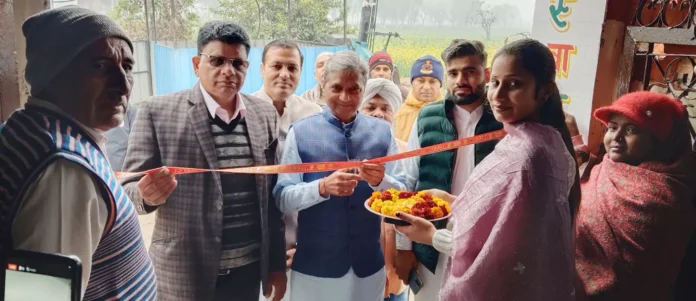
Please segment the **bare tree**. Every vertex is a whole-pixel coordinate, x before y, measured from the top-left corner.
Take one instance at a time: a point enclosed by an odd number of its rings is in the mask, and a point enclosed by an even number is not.
[[[426,23],[426,21],[429,16],[428,16],[427,12],[423,11],[420,11],[419,14],[420,20],[421,18],[421,22],[424,26]]]
[[[416,24],[417,21],[420,15],[420,11],[414,9],[409,12],[408,12],[406,25],[407,24]]]
[[[497,20],[497,17],[490,7],[487,5],[481,5],[478,11],[478,22],[484,30],[486,34],[486,39],[489,40],[491,39],[491,29],[493,25]]]

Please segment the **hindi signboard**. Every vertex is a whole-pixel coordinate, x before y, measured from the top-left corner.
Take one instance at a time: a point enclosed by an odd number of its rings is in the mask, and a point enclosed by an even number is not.
[[[606,0],[536,0],[532,33],[532,37],[546,44],[552,52],[556,60],[557,77],[556,81],[561,92],[561,96],[565,111],[575,116],[581,134],[586,144],[592,112],[592,104],[602,31],[606,7]]]

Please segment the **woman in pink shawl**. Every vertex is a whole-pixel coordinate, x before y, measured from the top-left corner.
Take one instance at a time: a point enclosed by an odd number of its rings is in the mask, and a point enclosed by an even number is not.
[[[413,225],[396,228],[412,240],[432,245],[438,250],[452,256],[439,294],[442,301],[479,300],[550,300],[557,301],[574,300],[574,277],[572,213],[579,196],[578,178],[571,139],[566,124],[558,89],[555,83],[555,60],[549,49],[536,40],[520,40],[504,46],[497,52],[493,60],[488,93],[488,98],[497,120],[502,122],[508,134],[488,157],[476,167],[466,184],[461,195],[455,197],[441,191],[431,192],[448,200],[453,200],[450,230],[436,230],[428,221],[402,213],[398,215]]]
[[[591,169],[589,179],[582,183],[582,200],[578,212],[576,230],[576,265],[579,278],[579,291],[588,295],[591,300],[644,300],[657,301],[670,299],[688,245],[696,226],[696,211],[694,204],[696,193],[696,164],[691,150],[686,111],[680,102],[665,95],[645,92],[624,95],[610,106],[598,109],[593,115],[607,126],[604,142],[607,153],[602,162]]]

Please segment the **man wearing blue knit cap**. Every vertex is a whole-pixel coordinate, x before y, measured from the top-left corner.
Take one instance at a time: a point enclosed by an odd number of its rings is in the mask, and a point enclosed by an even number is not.
[[[26,108],[18,110],[11,116],[0,133],[0,253],[3,257],[13,249],[23,249],[43,252],[76,255],[82,263],[82,300],[157,300],[156,280],[151,262],[144,246],[135,209],[116,178],[104,153],[104,133],[122,123],[133,83],[132,71],[134,64],[132,43],[123,30],[107,17],[77,6],[67,6],[41,12],[27,19],[22,27],[26,42],[27,67],[25,77],[31,88]]]
[[[412,66],[411,71],[411,89],[407,98],[395,116],[394,125],[393,124],[396,138],[406,142],[409,137],[411,128],[418,115],[418,113],[423,106],[432,102],[443,99],[441,88],[443,84],[444,69],[441,61],[431,55],[426,55],[416,60]]]

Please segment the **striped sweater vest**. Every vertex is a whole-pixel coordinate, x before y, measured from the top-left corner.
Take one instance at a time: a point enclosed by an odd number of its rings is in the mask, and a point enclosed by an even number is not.
[[[2,245],[12,247],[11,227],[15,216],[28,187],[41,175],[44,169],[58,158],[67,159],[80,165],[101,180],[101,189],[108,211],[107,222],[101,239],[93,256],[90,278],[84,295],[83,300],[157,300],[156,279],[150,259],[144,246],[135,209],[129,198],[116,178],[105,156],[87,134],[83,132],[79,126],[44,109],[27,106],[26,110],[18,110],[10,118],[0,133],[0,172],[2,176],[0,180],[0,224]],[[75,190],[85,183],[75,183]]]
[[[222,247],[220,269],[225,270],[240,267],[260,260],[261,240],[261,232],[260,209],[256,189],[255,175],[249,174],[231,174],[223,173],[220,178],[223,196],[223,208],[220,208],[223,216]],[[220,168],[228,168],[253,166],[252,150],[246,123],[243,118],[238,118],[227,124],[217,118],[211,121],[211,128],[217,156]]]

